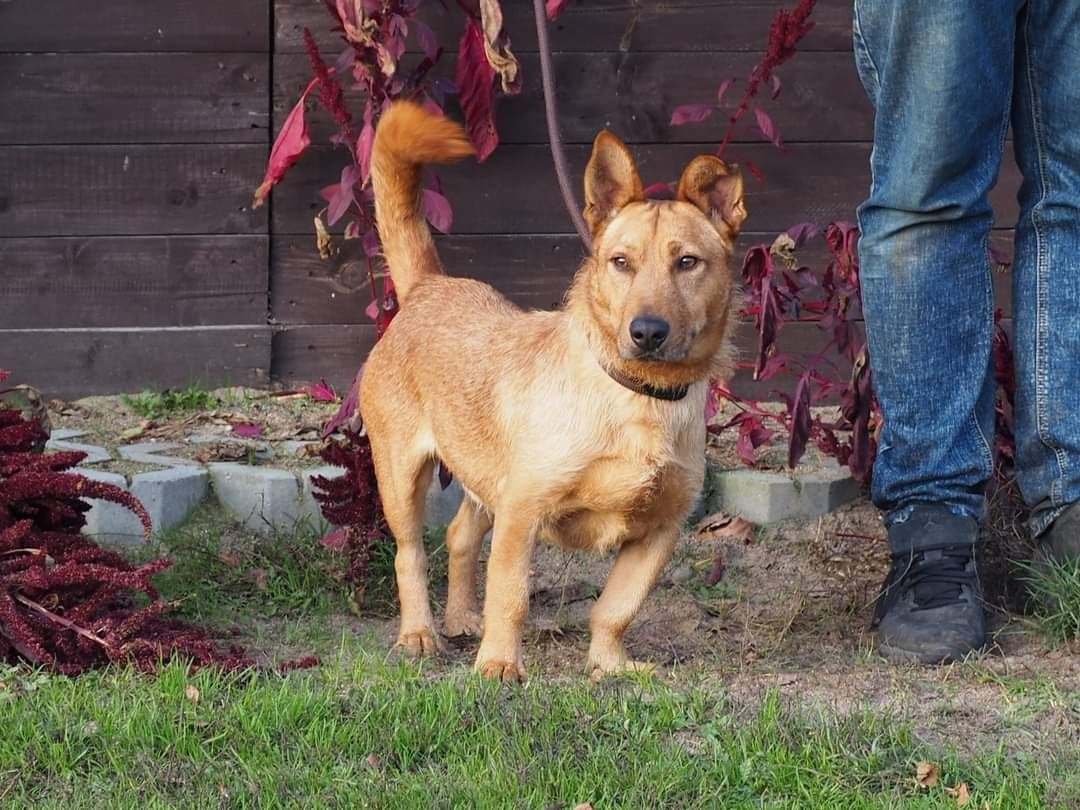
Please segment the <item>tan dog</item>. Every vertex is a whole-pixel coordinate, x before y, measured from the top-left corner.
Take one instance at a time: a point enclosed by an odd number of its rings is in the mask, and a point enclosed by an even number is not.
[[[375,138],[372,168],[379,231],[402,309],[367,361],[359,395],[386,517],[397,544],[395,564],[401,606],[400,645],[417,654],[436,652],[441,645],[429,601],[426,559],[421,537],[425,496],[436,459],[442,459],[468,493],[447,532],[449,587],[444,626],[447,636],[483,633],[475,667],[484,677],[523,679],[522,634],[529,601],[528,575],[538,537],[571,549],[619,550],[607,584],[591,615],[590,666],[605,672],[640,666],[626,659],[622,637],[669,558],[704,480],[706,380],[726,370],[734,284],[728,264],[744,213],[741,173],[710,155],[698,157],[684,171],[675,201],[647,201],[631,155],[623,143],[606,131],[597,137],[585,176],[586,218],[594,237],[593,253],[578,270],[561,311],[521,311],[484,283],[445,275],[419,205],[422,163],[455,161],[473,153],[462,128],[413,104],[397,103],[383,117]],[[483,537],[494,526],[482,618],[476,594],[476,570]]]

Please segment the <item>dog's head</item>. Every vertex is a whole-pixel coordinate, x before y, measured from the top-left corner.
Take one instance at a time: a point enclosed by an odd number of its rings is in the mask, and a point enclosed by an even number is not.
[[[587,300],[590,319],[603,344],[604,361],[633,378],[656,385],[679,385],[709,376],[727,340],[734,285],[730,265],[736,235],[746,215],[741,172],[713,156],[698,156],[684,169],[675,200],[646,200],[634,161],[625,144],[605,130],[597,137],[585,174],[585,218],[593,237],[593,254],[578,281]]]

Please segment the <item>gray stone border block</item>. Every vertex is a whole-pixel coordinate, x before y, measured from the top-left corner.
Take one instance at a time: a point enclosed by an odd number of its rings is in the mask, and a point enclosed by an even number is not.
[[[58,441],[66,441],[85,435],[87,431],[65,428],[56,428],[50,431],[50,439]]]
[[[201,469],[180,468],[137,474],[129,484],[122,474],[80,467],[68,472],[93,480],[112,484],[133,494],[145,507],[151,519],[154,538],[185,519],[204,498],[208,489],[209,473]],[[111,502],[87,498],[92,508],[87,512],[84,533],[100,543],[109,545],[138,546],[144,542],[143,528],[137,517],[125,507]]]
[[[455,477],[447,488],[443,491],[436,472],[432,479],[425,500],[425,526],[432,528],[445,526],[449,524],[457,513],[464,497],[464,489]]]
[[[764,524],[796,518],[814,518],[822,516],[859,497],[862,489],[844,469],[837,468],[795,476],[751,469],[717,470],[710,474],[711,491],[708,498],[708,511],[723,511],[741,516],[753,523]]]
[[[298,477],[288,470],[253,466],[232,462],[215,462],[208,465],[214,490],[220,503],[249,529],[263,535],[270,535],[277,531],[293,531],[301,514],[300,490]]]
[[[84,498],[92,506],[85,516],[86,524],[83,533],[97,542],[106,545],[137,546],[144,542],[143,528],[137,517],[123,506],[107,501],[89,498]],[[129,489],[126,479],[123,475],[106,471],[76,468],[68,473],[81,475],[88,479],[114,485],[125,491]]]
[[[156,536],[183,521],[206,498],[209,482],[209,473],[202,468],[175,467],[164,470],[137,474],[132,480],[130,492],[141,501],[151,518]]]
[[[105,448],[95,445],[79,443],[53,437],[45,445],[46,451],[70,452],[74,451],[86,453],[86,457],[80,464],[93,464],[111,461],[112,457]],[[83,433],[75,431],[78,436]]]

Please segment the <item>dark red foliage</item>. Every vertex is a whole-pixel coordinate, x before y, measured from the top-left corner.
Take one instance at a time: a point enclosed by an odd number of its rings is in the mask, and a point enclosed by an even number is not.
[[[998,387],[995,405],[995,447],[999,460],[1011,464],[1015,456],[1015,439],[1013,431],[1013,418],[1016,388],[1014,358],[1009,337],[1002,324],[1003,314],[1000,308],[995,311],[994,321],[995,327],[992,349],[995,380]],[[1000,463],[997,472],[1003,472]]]
[[[314,496],[321,506],[323,514],[327,521],[339,528],[323,539],[323,545],[333,550],[346,553],[349,561],[348,574],[350,582],[359,583],[365,579],[373,545],[379,538],[386,536],[387,530],[379,497],[370,444],[366,435],[350,429],[343,429],[344,440],[327,442],[320,455],[327,464],[343,468],[346,474],[336,478],[313,476]]]
[[[47,436],[43,430],[12,409],[0,409],[0,660],[23,660],[71,675],[111,662],[126,662],[150,672],[162,661],[176,656],[191,661],[192,665],[235,669],[254,665],[240,649],[221,650],[204,630],[164,618],[171,605],[160,600],[150,579],[172,563],[163,559],[136,566],[114,552],[99,547],[81,534],[89,507],[83,498],[90,497],[119,503],[136,513],[149,537],[151,520],[138,500],[121,489],[67,472],[85,456],[81,453],[34,454],[29,448]]]
[[[829,223],[823,234],[831,259],[820,274],[798,264],[795,252],[823,232],[808,222],[793,227],[771,246],[759,245],[749,248],[742,267],[747,299],[741,314],[754,319],[758,334],[758,346],[752,366],[755,380],[769,380],[781,374],[795,375],[795,396],[780,391],[774,392],[787,404],[786,413],[780,413],[739,397],[722,385],[713,386],[715,395],[738,405],[741,412],[726,424],[709,428],[715,434],[734,427],[739,427],[738,452],[743,462],[754,464],[756,449],[771,440],[774,434],[764,426],[770,423],[788,436],[788,464],[796,466],[810,443],[848,467],[859,482],[868,482],[876,449],[876,435],[881,423],[880,409],[874,396],[866,345],[859,338],[856,323],[861,317],[861,293],[857,252],[858,231],[852,223]],[[804,359],[777,352],[777,341],[784,324],[797,321],[815,322],[824,334],[821,346]],[[837,417],[829,420],[812,409],[835,396],[841,401]],[[833,357],[838,356],[848,365],[838,368]]]
[[[339,128],[347,146],[351,149],[355,148],[356,138],[352,116],[347,108],[341,84],[325,64],[309,29],[305,28],[303,34],[305,47],[313,73],[318,80],[318,99],[323,108],[330,112]]]

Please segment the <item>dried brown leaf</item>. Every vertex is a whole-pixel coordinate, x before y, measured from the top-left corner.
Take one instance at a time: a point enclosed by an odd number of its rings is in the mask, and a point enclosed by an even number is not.
[[[957,807],[964,807],[969,803],[970,799],[969,791],[966,783],[962,783],[956,787],[944,787],[945,793],[955,798]]]
[[[736,540],[748,544],[753,542],[755,526],[744,518],[721,512],[717,512],[703,519],[695,528],[695,533],[699,539],[722,541]]]
[[[200,690],[192,684],[188,684],[185,689],[185,698],[192,703],[195,704],[199,703],[201,696]]]
[[[916,780],[919,785],[926,788],[931,788],[938,784],[940,776],[940,771],[938,766],[934,763],[922,761],[917,763],[916,768]]]

